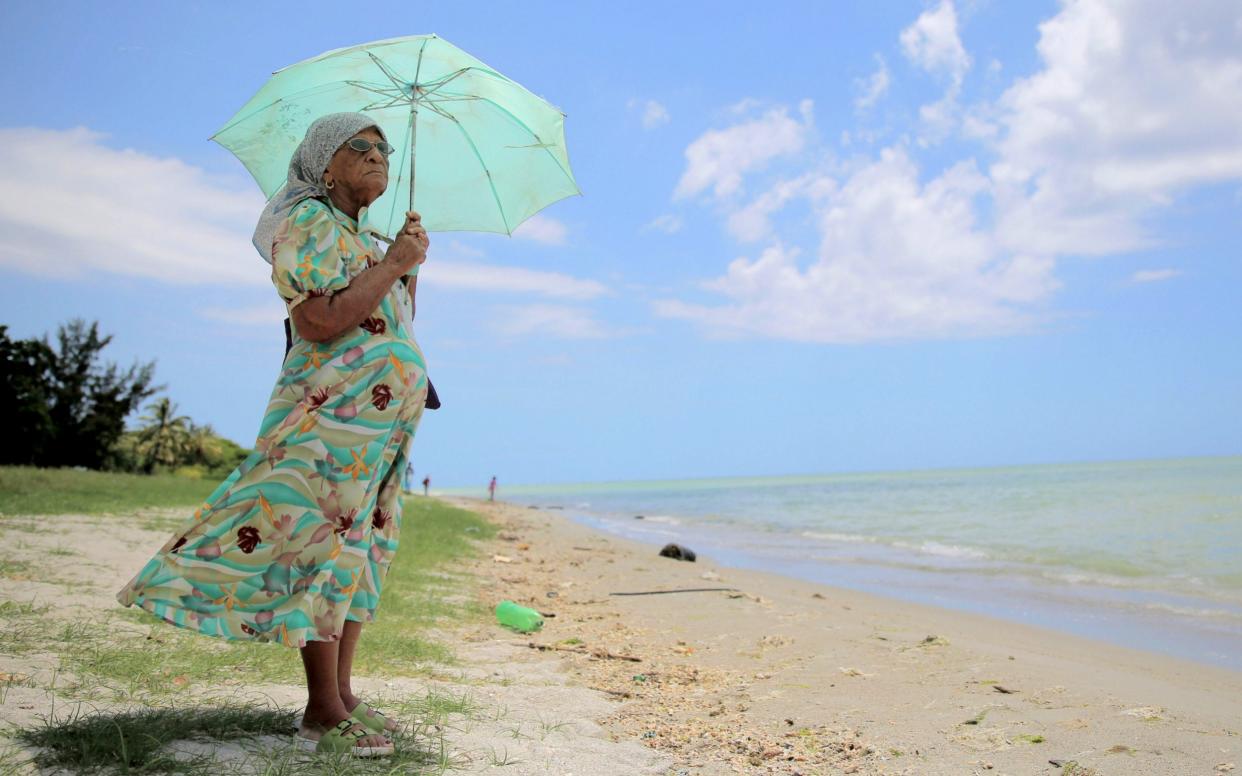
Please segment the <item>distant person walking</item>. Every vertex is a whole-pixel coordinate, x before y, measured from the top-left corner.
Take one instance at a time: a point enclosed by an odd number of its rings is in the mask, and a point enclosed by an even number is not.
[[[495,494],[497,486],[497,480],[496,476],[493,476],[490,481],[488,488],[489,494],[489,500],[494,502],[495,498]]]
[[[413,488],[415,470],[411,462],[409,463],[406,468],[404,475],[404,490],[407,492],[412,492]]]
[[[364,756],[393,754],[392,734],[399,727],[351,692],[352,661],[364,623],[373,621],[401,526],[400,478],[428,395],[424,359],[411,330],[417,268],[425,261],[428,239],[417,214],[411,212],[392,246],[382,255],[358,221],[388,186],[388,156],[393,150],[371,117],[357,113],[335,113],[314,120],[289,162],[286,186],[270,200],[255,231],[254,245],[271,266],[271,278],[290,313],[292,345],[262,421],[255,448],[117,595],[122,605],[138,605],[167,622],[205,635],[234,640],[273,642],[301,650],[309,697],[296,742],[302,748]]]
[[[429,496],[429,490],[430,478],[431,477],[427,476],[423,479],[422,483],[424,490],[424,496]]]

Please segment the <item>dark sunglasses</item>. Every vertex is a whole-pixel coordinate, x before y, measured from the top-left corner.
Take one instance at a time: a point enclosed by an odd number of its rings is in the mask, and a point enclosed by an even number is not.
[[[384,141],[372,142],[362,138],[352,138],[345,144],[350,148],[358,152],[363,153],[369,152],[373,147],[377,148],[382,155],[386,157],[391,155],[395,150],[392,145]]]

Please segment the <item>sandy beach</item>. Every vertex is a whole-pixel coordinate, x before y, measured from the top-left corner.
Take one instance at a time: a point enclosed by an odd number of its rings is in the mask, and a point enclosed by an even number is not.
[[[673,757],[677,773],[870,774],[1223,774],[1234,770],[1242,744],[1242,674],[1009,622],[718,566],[701,555],[694,564],[657,557],[657,548],[598,533],[551,511],[462,500],[504,526],[493,560],[479,568],[495,598],[507,597],[556,615],[529,642],[577,650],[554,652],[576,682],[616,698],[615,710],[601,722],[616,740],[636,740]],[[734,590],[624,596],[615,593],[715,587]],[[495,640],[493,628],[471,633],[471,639]],[[640,657],[639,664],[607,655]]]
[[[644,776],[739,774],[1142,774],[1215,776],[1233,771],[1242,743],[1242,674],[990,619],[718,566],[708,556],[691,563],[657,557],[657,548],[601,534],[555,511],[463,499],[448,499],[497,523],[499,531],[469,564],[473,593],[484,608],[506,597],[549,614],[541,632],[522,636],[481,618],[438,634],[457,654],[451,665],[402,666],[401,675],[368,675],[355,685],[380,704],[430,726],[445,748],[432,772]],[[50,605],[40,621],[49,635],[73,621],[116,616],[112,593],[164,534],[163,526],[89,516],[61,516],[36,533],[22,529],[35,518],[5,518],[5,561],[16,571],[0,577],[0,601]],[[0,770],[36,774],[12,739],[12,729],[37,725],[42,717],[235,702],[268,704],[291,715],[299,709],[305,693],[295,682],[194,684],[176,696],[119,694],[105,685],[77,685],[54,646],[0,655],[5,680]],[[288,746],[288,731],[240,741],[179,741],[174,751],[209,754],[221,761],[220,773],[311,772],[290,759],[275,771],[272,758]],[[147,619],[119,620],[115,639],[161,638],[168,628]],[[688,588],[726,589],[646,595],[616,595]],[[427,723],[432,706],[453,707]]]

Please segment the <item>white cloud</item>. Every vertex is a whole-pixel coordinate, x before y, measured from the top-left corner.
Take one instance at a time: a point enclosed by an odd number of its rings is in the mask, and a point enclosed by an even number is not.
[[[567,241],[567,228],[563,223],[554,218],[541,214],[537,214],[524,221],[513,233],[514,237],[525,239],[548,245],[564,245]]]
[[[655,101],[648,101],[645,108],[642,121],[644,128],[650,129],[668,122],[670,118],[666,108],[661,104]]]
[[[812,124],[812,100],[802,100],[799,106],[801,121],[790,116],[787,107],[773,108],[761,116],[721,130],[710,130],[691,143],[686,150],[687,167],[676,187],[675,198],[685,198],[697,195],[710,188],[717,199],[727,198],[741,191],[743,174],[760,171],[775,158],[798,152],[804,147]]]
[[[102,135],[83,128],[62,131],[32,128],[0,128],[0,204],[0,262],[30,273],[77,279],[102,271],[175,283],[270,284],[270,271],[250,244],[250,235],[265,201],[254,185],[227,185],[183,161],[105,146]]]
[[[920,106],[919,114],[924,126],[918,142],[924,146],[942,140],[954,129],[959,111],[958,100],[964,77],[973,62],[963,46],[959,36],[957,15],[952,0],[942,0],[938,6],[925,12],[899,35],[903,50],[909,60],[931,74],[947,78],[949,82],[942,99]]]
[[[663,232],[667,234],[674,234],[681,230],[684,224],[682,219],[678,216],[670,214],[662,214],[642,227],[641,231],[645,232],[654,230]]]
[[[995,110],[990,104],[977,104],[967,109],[962,117],[960,128],[963,139],[993,144],[999,135],[1000,128],[996,121]]]
[[[738,240],[744,242],[754,242],[771,236],[772,229],[771,216],[782,209],[791,201],[804,196],[818,201],[835,189],[835,182],[826,176],[810,173],[794,179],[780,181],[745,205],[730,212],[727,218],[727,229]]]
[[[612,330],[597,321],[589,310],[583,308],[560,305],[537,304],[531,305],[504,307],[498,309],[500,316],[496,321],[496,326],[502,335],[515,338],[526,337],[548,337],[558,339],[602,339],[617,336],[621,333]]]
[[[925,147],[943,140],[955,129],[958,121],[959,110],[956,91],[951,88],[940,100],[920,106],[919,115],[923,125],[917,141],[921,146]]]
[[[1058,15],[1041,25],[1038,50],[1044,66],[1030,77],[1017,80],[998,101],[998,121],[1002,129],[991,174],[1002,188],[998,195],[1000,234],[1010,246],[1043,243],[1043,249],[1065,253],[1109,253],[1143,247],[1152,240],[1143,227],[1144,216],[1168,203],[1180,190],[1196,185],[1242,178],[1242,33],[1239,6],[1227,0],[1176,5],[1150,0],[1084,0],[1066,5]]]
[[[1159,282],[1171,279],[1179,276],[1183,273],[1179,270],[1166,268],[1165,269],[1141,270],[1135,272],[1130,276],[1130,281],[1137,284]]]
[[[243,326],[256,325],[269,326],[273,324],[279,324],[287,315],[286,307],[274,298],[269,303],[237,308],[215,307],[202,308],[197,311],[199,315],[206,319]]]
[[[1005,255],[998,252],[988,232],[977,223],[973,202],[990,184],[971,162],[960,163],[924,185],[918,181],[918,169],[903,150],[889,148],[874,163],[855,172],[817,208],[821,241],[815,259],[799,266],[800,250],[775,241],[754,260],[740,258],[730,263],[726,275],[707,284],[707,288],[731,298],[727,305],[708,306],[663,300],[655,308],[658,315],[694,320],[720,335],[750,334],[801,341],[843,343],[882,339],[910,339],[1009,333],[1029,326],[1031,316],[1022,305],[1042,299],[1056,286],[1050,261],[1027,255]]]
[[[431,255],[437,260],[444,258],[455,260],[465,259],[469,260],[485,258],[486,254],[483,250],[465,243],[460,240],[449,238],[446,245],[440,248],[440,241],[438,237],[434,244],[436,246]]]
[[[727,108],[727,112],[733,115],[744,115],[763,105],[763,101],[750,97],[746,97],[731,105]]]
[[[631,99],[626,107],[633,111],[641,111],[641,122],[644,129],[653,129],[668,122],[671,118],[665,106],[656,100],[645,100]]]
[[[1242,22],[1242,8],[1227,0],[1180,6],[1148,0],[1074,0],[1039,28],[1040,65],[1032,75],[1013,80],[998,101],[957,108],[957,91],[971,61],[960,45],[952,3],[943,2],[902,33],[903,48],[914,62],[950,81],[944,100],[925,107],[918,136],[934,125],[977,147],[940,172],[922,168],[910,143],[893,144],[876,158],[856,157],[833,169],[820,164],[745,201],[735,196],[711,202],[725,229],[740,242],[761,242],[755,252],[732,261],[722,275],[704,284],[717,300],[667,299],[656,304],[656,314],[695,321],[714,334],[827,342],[987,336],[1034,329],[1049,317],[1060,260],[1138,250],[1159,242],[1154,217],[1192,187],[1242,180]],[[728,194],[742,190],[761,165],[734,165],[735,180],[718,173],[699,177],[700,190],[724,180]],[[805,204],[813,215],[818,245],[808,244],[798,227],[805,219],[787,212],[793,203]],[[1175,269],[1135,271],[1132,282],[1157,282],[1178,276]],[[831,158],[831,151],[808,142],[800,159]],[[728,135],[728,128],[703,135]]]
[[[454,260],[434,261],[430,259],[419,272],[420,284],[475,291],[530,294],[551,297],[582,300],[592,299],[607,293],[607,288],[597,281],[580,279],[560,273]]]
[[[251,246],[250,235],[264,201],[255,187],[233,188],[218,182],[202,170],[175,159],[106,147],[100,134],[81,128],[68,131],[0,128],[0,191],[22,193],[0,197],[0,262],[29,273],[68,279],[83,278],[102,271],[174,283],[270,286],[270,270]],[[585,300],[607,293],[602,283],[557,273],[491,265],[474,261],[437,261],[444,251],[433,250],[425,273],[427,283],[455,288]],[[238,324],[268,324],[284,317],[279,303],[251,308],[205,308],[197,312],[207,319]],[[567,229],[557,220],[540,215],[526,221],[514,235],[551,244],[564,243]],[[480,258],[483,254],[451,239],[446,250],[450,257]]]
[[[887,66],[883,58],[877,55],[876,59],[878,64],[878,69],[865,79],[859,79],[854,83],[859,95],[855,100],[855,107],[859,110],[866,110],[870,108],[888,91],[891,81]]]
[[[903,51],[908,59],[930,73],[938,75],[946,75],[958,86],[971,64],[971,58],[962,45],[958,32],[957,15],[952,0],[942,0],[938,6],[921,14],[914,23],[901,32],[900,39]]]

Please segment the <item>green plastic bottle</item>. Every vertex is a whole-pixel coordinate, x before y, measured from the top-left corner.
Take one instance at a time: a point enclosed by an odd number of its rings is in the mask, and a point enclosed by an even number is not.
[[[495,612],[498,622],[502,625],[524,633],[532,632],[541,628],[543,623],[542,615],[538,611],[525,607],[508,600],[504,600],[497,605]]]

